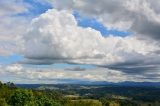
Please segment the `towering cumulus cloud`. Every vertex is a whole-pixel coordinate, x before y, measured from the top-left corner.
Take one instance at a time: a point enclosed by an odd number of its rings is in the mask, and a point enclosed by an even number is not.
[[[25,50],[24,51],[26,59],[27,57],[27,62],[34,64],[46,64],[59,63],[63,62],[68,63],[87,64],[91,64],[103,66],[110,65],[117,63],[122,63],[128,61],[133,62],[153,57],[150,54],[157,49],[154,44],[147,45],[146,41],[140,40],[139,40],[135,37],[131,36],[125,37],[117,37],[111,36],[105,37],[100,34],[100,32],[95,30],[91,28],[83,28],[77,25],[77,23],[73,15],[68,11],[58,11],[54,9],[50,9],[52,10],[49,10],[45,13],[34,19],[33,20],[30,27],[24,37],[24,45]]]

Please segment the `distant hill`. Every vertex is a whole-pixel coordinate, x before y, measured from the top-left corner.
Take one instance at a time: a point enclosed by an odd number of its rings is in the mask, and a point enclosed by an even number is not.
[[[160,87],[160,82],[132,82],[126,81],[128,82],[115,83],[116,85],[127,86],[147,86],[148,87],[152,86],[153,88],[153,86],[156,87]]]
[[[35,89],[33,88],[38,88],[42,86],[49,86],[51,87],[55,85],[63,86],[63,85],[67,86],[65,85],[84,85],[88,86],[86,85],[91,86],[91,85],[100,86],[126,86],[141,87],[156,87],[160,88],[160,82],[131,82],[129,81],[116,83],[101,81],[96,82],[82,81],[84,82],[80,82],[76,83],[77,82],[72,83],[68,83],[54,84],[16,84],[16,86],[23,88],[31,88]]]

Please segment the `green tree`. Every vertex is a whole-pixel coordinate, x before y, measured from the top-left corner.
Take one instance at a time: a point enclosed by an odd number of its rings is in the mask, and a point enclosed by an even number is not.
[[[51,99],[50,99],[47,97],[43,95],[43,96],[37,98],[36,100],[36,104],[39,106],[62,106],[60,104],[56,102]]]
[[[33,92],[30,90],[25,90],[20,89],[16,90],[10,98],[9,101],[9,105],[14,106],[33,106],[34,104],[34,99]]]

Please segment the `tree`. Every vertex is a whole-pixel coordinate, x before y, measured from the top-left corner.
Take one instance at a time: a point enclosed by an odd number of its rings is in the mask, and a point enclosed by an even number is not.
[[[9,105],[16,106],[30,106],[34,104],[34,99],[33,92],[30,90],[25,90],[20,89],[16,90],[10,98],[9,103]]]
[[[50,99],[47,97],[43,95],[43,96],[40,97],[36,99],[36,104],[39,106],[62,106],[60,104],[56,102],[51,99]]]
[[[0,88],[1,88],[3,84],[0,80]]]

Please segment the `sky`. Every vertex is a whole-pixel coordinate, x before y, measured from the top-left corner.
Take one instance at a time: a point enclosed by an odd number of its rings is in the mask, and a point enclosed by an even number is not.
[[[16,83],[47,83],[51,84],[58,83],[69,83],[92,82],[123,82],[127,81],[142,82],[160,82],[160,43],[159,45],[160,37],[160,1],[150,0],[1,0],[0,3],[0,81],[5,82],[10,81]]]

